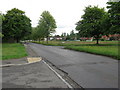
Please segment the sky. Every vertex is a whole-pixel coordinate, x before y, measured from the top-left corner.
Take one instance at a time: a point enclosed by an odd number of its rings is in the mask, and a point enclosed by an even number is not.
[[[105,3],[109,0],[1,0],[0,3],[1,3],[0,7],[0,11],[5,14],[6,12],[7,11],[12,9],[13,8],[17,8],[21,10],[25,11],[26,16],[27,16],[31,19],[32,27],[36,27],[40,18],[40,14],[41,15],[43,11],[49,11],[54,18],[56,22],[57,26],[56,31],[57,32],[53,34],[60,35],[64,32],[69,33],[70,33],[71,30],[75,30],[76,24],[75,26],[76,22],[78,22],[81,18],[81,17],[84,13],[84,11],[82,10],[86,9],[84,8],[90,5],[95,6],[97,6],[101,8],[104,7],[106,8],[107,4]]]

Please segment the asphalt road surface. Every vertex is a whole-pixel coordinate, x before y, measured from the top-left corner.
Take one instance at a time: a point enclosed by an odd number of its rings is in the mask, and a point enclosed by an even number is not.
[[[90,54],[86,53],[80,52],[64,49],[62,47],[56,46],[45,46],[43,45],[30,43],[29,46],[30,44],[31,49],[32,49],[40,56],[48,60],[61,69],[68,73],[70,77],[74,80],[81,86],[84,88],[118,88],[118,61],[114,59],[108,57],[97,55]]]

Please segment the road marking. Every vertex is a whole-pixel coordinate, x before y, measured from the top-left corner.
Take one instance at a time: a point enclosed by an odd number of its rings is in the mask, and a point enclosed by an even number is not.
[[[73,88],[66,80],[62,78],[62,76],[55,71],[52,67],[43,60],[43,63],[47,65],[59,78],[70,88]]]

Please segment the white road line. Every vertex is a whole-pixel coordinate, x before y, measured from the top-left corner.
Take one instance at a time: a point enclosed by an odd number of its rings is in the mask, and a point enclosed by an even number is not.
[[[62,76],[55,71],[52,67],[43,60],[43,64],[44,63],[57,75],[69,88],[73,88],[66,80],[62,78]]]

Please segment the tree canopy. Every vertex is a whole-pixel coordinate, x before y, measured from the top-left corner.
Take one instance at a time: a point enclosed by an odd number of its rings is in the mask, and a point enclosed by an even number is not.
[[[5,20],[4,18],[2,26],[2,32],[4,35],[3,41],[4,39],[5,41],[8,40],[8,42],[11,38],[13,41],[19,42],[20,39],[22,39],[27,36],[31,34],[31,22],[30,24],[31,20],[25,15],[25,12],[21,10],[14,8],[13,9],[6,12],[8,13],[4,15]]]
[[[89,6],[83,11],[85,12],[83,16],[82,14],[82,21],[81,19],[78,23],[77,21],[76,31],[77,29],[79,31],[79,35],[83,36],[84,37],[92,37],[96,38],[97,42],[98,45],[98,41],[101,35],[105,32],[102,28],[102,20],[105,14],[104,8],[98,8],[97,6],[91,7],[93,6]]]
[[[51,14],[47,11],[44,11],[41,15],[37,28],[37,33],[39,38],[43,38],[46,37],[47,39],[48,42],[49,35],[55,32],[55,28],[57,27],[56,24],[55,20]]]
[[[108,6],[106,7],[109,9],[108,12],[110,14],[109,19],[110,17],[110,25],[111,23],[110,29],[110,33],[113,34],[120,34],[120,1],[118,2],[107,2]]]

